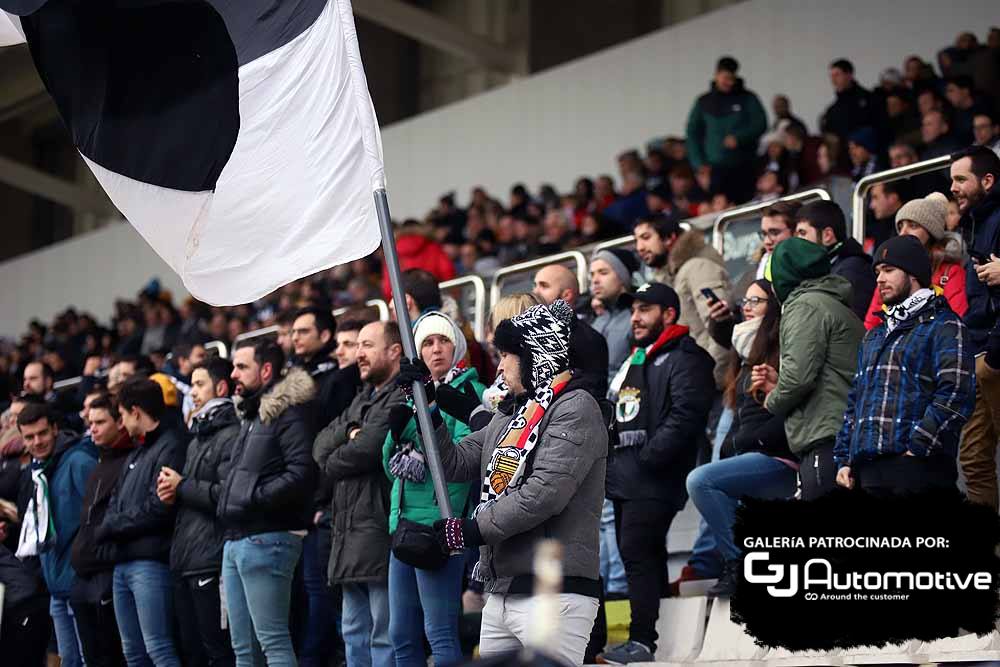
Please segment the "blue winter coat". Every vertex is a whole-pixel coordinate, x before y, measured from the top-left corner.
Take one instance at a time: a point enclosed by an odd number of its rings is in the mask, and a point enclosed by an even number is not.
[[[974,263],[969,259],[966,264],[966,289],[969,307],[963,319],[968,327],[974,355],[984,350],[989,333],[996,324],[1000,309],[1000,288],[990,288],[979,280]],[[962,220],[963,233],[970,252],[978,252],[988,258],[992,253],[1000,256],[1000,186],[994,186],[985,200],[969,212]]]
[[[949,307],[944,297],[936,296],[916,316],[897,326],[890,334],[885,323],[867,332],[859,351],[857,369],[849,394],[843,425],[836,439],[834,458],[838,468],[882,456],[904,454],[908,451],[917,456],[943,455],[955,460],[962,429],[973,410],[975,401],[974,357],[971,352],[967,327]]]
[[[55,544],[40,554],[43,577],[51,594],[56,597],[65,598],[69,596],[76,574],[70,562],[72,545],[78,531],[80,522],[80,513],[87,481],[97,462],[98,454],[96,447],[88,436],[71,442],[61,448],[57,447],[46,476],[49,482],[49,501],[56,534]],[[23,472],[28,476],[30,486],[30,468]]]

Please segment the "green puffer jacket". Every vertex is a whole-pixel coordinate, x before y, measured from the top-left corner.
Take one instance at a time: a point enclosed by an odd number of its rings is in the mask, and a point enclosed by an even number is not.
[[[839,276],[826,276],[805,280],[792,290],[783,303],[780,330],[780,366],[777,387],[767,396],[764,406],[772,414],[785,416],[785,429],[790,450],[800,457],[819,441],[834,438],[843,425],[848,393],[856,369],[858,348],[865,333],[865,328],[850,307],[853,290],[851,283]]]
[[[441,517],[429,471],[423,483],[411,482],[404,483],[390,472],[389,461],[398,449],[391,432],[386,435],[383,447],[383,467],[392,484],[390,495],[389,532],[394,534],[400,518],[430,526]],[[468,368],[449,383],[454,389],[468,393],[473,392],[481,399],[485,387],[479,380],[475,368]],[[447,484],[454,516],[465,516],[469,512],[464,512],[470,492],[470,484],[465,482]],[[458,442],[470,433],[468,425],[441,410],[442,421],[453,441]],[[415,416],[406,426],[401,436],[401,442],[413,442],[419,451],[423,449]]]
[[[696,169],[705,164],[716,166],[737,166],[751,161],[755,158],[760,138],[767,129],[767,117],[758,97],[744,87],[740,78],[730,93],[721,93],[712,82],[710,91],[697,99],[689,113],[686,130],[688,154],[692,167]],[[737,147],[731,149],[724,146],[724,138],[730,134],[737,138]]]

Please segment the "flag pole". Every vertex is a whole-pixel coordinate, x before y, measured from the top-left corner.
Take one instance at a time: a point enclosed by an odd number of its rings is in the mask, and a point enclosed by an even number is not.
[[[411,359],[419,359],[402,284],[402,278],[389,210],[386,189],[380,188],[374,191],[376,209],[382,240],[385,268],[388,273],[404,354]],[[435,494],[442,518],[452,518],[452,510],[435,438],[426,394],[422,383],[418,381],[413,383],[413,399],[424,451],[432,480]]]

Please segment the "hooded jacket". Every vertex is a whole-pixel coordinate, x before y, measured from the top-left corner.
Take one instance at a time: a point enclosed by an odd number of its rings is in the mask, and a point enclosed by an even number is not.
[[[454,278],[456,274],[454,265],[440,245],[434,241],[421,234],[408,234],[401,235],[395,240],[399,259],[400,270],[404,272],[411,269],[422,269],[428,271],[439,281],[445,281]],[[383,272],[382,290],[385,299],[391,299],[391,289],[387,272]]]
[[[723,93],[717,89],[715,83],[711,83],[710,90],[697,99],[688,116],[686,132],[688,155],[694,170],[706,164],[716,166],[737,166],[754,160],[760,139],[767,129],[766,115],[758,97],[751,91],[747,90],[742,79],[738,78],[731,93]],[[738,146],[734,149],[726,148],[723,143],[724,137],[731,134],[737,138]]]
[[[831,275],[841,276],[848,280],[852,287],[849,306],[859,319],[864,320],[875,288],[875,277],[870,256],[866,254],[861,246],[852,236],[829,250],[830,270]]]
[[[403,402],[403,394],[392,377],[379,390],[370,384],[364,385],[347,410],[320,432],[315,441],[313,455],[322,472],[332,480],[333,488],[332,510],[332,546],[328,571],[329,584],[348,583],[382,583],[387,579],[390,542],[388,525],[389,505],[389,485],[382,463],[383,446],[389,431],[389,414],[392,407]],[[349,434],[356,428],[361,429],[355,438],[350,439]]]
[[[126,431],[122,430],[116,443],[110,448],[99,448],[98,460],[87,481],[80,513],[80,526],[72,547],[71,561],[74,568],[80,577],[88,577],[111,570],[117,561],[117,548],[115,542],[98,542],[96,533],[103,521],[125,462],[134,446]]]
[[[857,350],[865,331],[861,322],[848,307],[853,287],[843,278],[826,274],[829,264],[824,248],[794,237],[778,245],[771,262],[771,280],[775,293],[782,305],[782,317],[779,336],[780,362],[777,385],[766,397],[764,407],[773,414],[785,418],[785,429],[790,450],[799,457],[821,441],[834,439],[841,427],[849,389],[857,365]]]
[[[692,339],[714,359],[714,371],[715,387],[723,389],[729,361],[728,351],[711,337],[709,326],[711,322],[708,299],[701,293],[701,289],[711,289],[719,299],[732,303],[732,285],[722,257],[716,250],[705,242],[704,234],[699,230],[689,230],[678,237],[670,251],[667,268],[671,284],[678,295],[681,305],[677,324],[688,327]]]
[[[171,571],[185,577],[207,574],[218,574],[221,570],[223,541],[223,530],[215,515],[221,486],[230,469],[232,448],[241,428],[233,401],[228,398],[217,398],[207,403],[192,420],[191,429],[192,439],[188,446],[183,478],[177,488],[177,513],[170,555]]]
[[[127,456],[97,536],[99,542],[113,542],[117,546],[117,562],[148,560],[168,561],[175,513],[175,508],[160,501],[156,492],[156,483],[161,467],[167,466],[175,470],[183,470],[187,438],[164,416],[157,428],[148,434]]]
[[[1000,312],[1000,288],[990,288],[978,278],[975,265],[971,260],[966,262],[966,287],[969,307],[964,319],[968,328],[973,352],[977,354],[985,349],[986,342],[990,332],[997,325],[997,317]],[[980,253],[988,258],[992,254],[1000,255],[1000,185],[994,185],[986,198],[964,216],[962,222],[963,235],[970,251]]]
[[[308,529],[312,519],[312,501],[317,481],[317,472],[311,456],[312,436],[308,403],[315,397],[315,384],[304,370],[291,368],[284,377],[267,388],[237,402],[237,413],[241,419],[240,429],[230,451],[230,470],[222,483],[217,511],[225,529],[225,540],[237,540],[252,535],[270,532]]]
[[[65,599],[70,595],[76,575],[71,562],[71,550],[80,525],[80,512],[88,479],[97,462],[97,451],[89,437],[81,439],[75,434],[59,433],[53,453],[47,463],[46,473],[49,489],[49,507],[56,534],[55,544],[39,553],[42,574],[49,592],[54,596]],[[34,463],[22,471],[22,489],[26,490],[28,499],[34,490],[30,472],[38,466]],[[23,508],[19,513],[23,517]]]
[[[608,454],[606,497],[617,500],[661,499],[679,511],[687,500],[685,481],[688,473],[694,468],[698,450],[705,443],[705,429],[715,393],[712,358],[688,335],[686,327],[672,326],[665,330],[658,341],[661,346],[648,356],[643,366],[646,396],[640,398],[650,409],[645,445],[612,449]]]
[[[858,353],[857,369],[847,401],[847,407],[834,449],[834,459],[838,467],[909,452],[920,457],[943,456],[955,461],[962,430],[973,409],[975,401],[975,361],[969,349],[967,328],[939,295],[890,332],[884,324],[868,332]]]
[[[533,586],[533,555],[539,539],[557,539],[563,544],[564,591],[597,596],[599,592],[599,524],[604,495],[608,433],[596,401],[574,378],[549,406],[538,425],[539,439],[531,454],[521,482],[479,513],[475,519],[485,544],[480,549],[480,572],[486,579],[486,592],[502,594],[530,594]],[[519,404],[515,399],[503,402],[489,425],[455,443],[443,422],[436,431],[443,467],[448,482],[481,483],[499,438],[515,415]]]

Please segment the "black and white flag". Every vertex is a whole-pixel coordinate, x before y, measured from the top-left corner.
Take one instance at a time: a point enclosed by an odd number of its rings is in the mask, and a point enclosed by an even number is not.
[[[385,187],[380,135],[359,52],[350,0],[0,0],[0,46],[27,42],[37,68],[79,150],[110,197],[150,246],[177,272],[193,296],[214,306],[250,302],[297,278],[365,256],[378,246],[380,238],[372,192]]]

